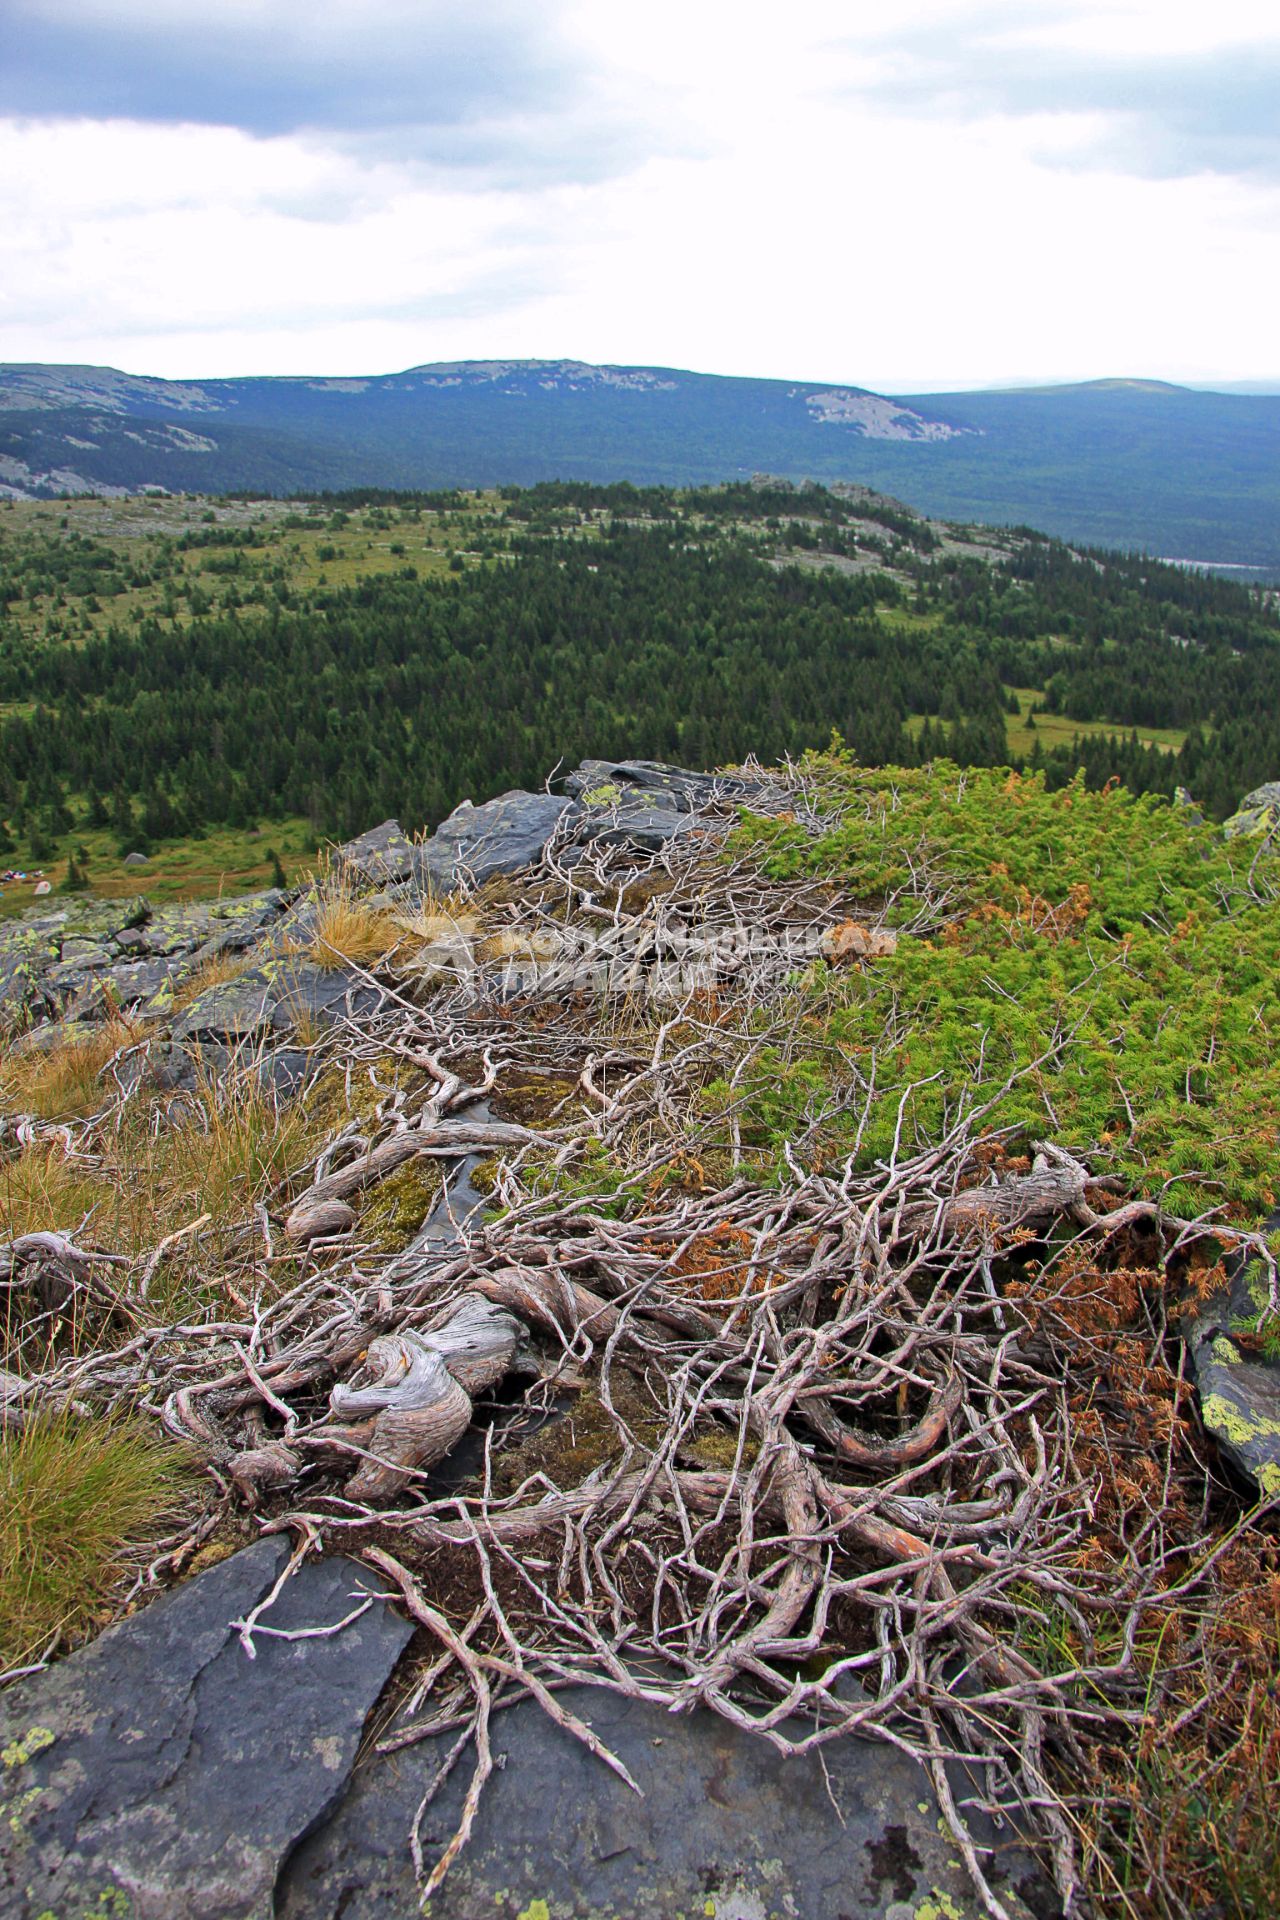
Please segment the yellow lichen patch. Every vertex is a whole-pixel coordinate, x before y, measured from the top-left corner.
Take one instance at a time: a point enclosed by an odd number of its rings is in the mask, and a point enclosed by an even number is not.
[[[53,1730],[36,1724],[17,1740],[0,1749],[0,1762],[8,1769],[26,1764],[36,1754],[53,1744],[55,1737]]]
[[[1252,1440],[1280,1437],[1280,1421],[1261,1414],[1252,1414],[1233,1404],[1220,1394],[1210,1394],[1203,1399],[1202,1408],[1204,1423],[1209,1430],[1225,1438],[1234,1445],[1240,1446]]]
[[[915,1920],[963,1920],[963,1909],[959,1907],[946,1891],[934,1888],[931,1897],[922,1902],[916,1910]]]

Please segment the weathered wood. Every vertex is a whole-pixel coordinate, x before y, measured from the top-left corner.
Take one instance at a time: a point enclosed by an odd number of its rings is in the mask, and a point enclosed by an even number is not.
[[[954,1374],[933,1396],[928,1411],[911,1430],[892,1437],[882,1438],[857,1431],[848,1425],[818,1396],[807,1397],[803,1403],[803,1416],[834,1449],[840,1462],[865,1468],[887,1469],[912,1464],[927,1457],[942,1440],[963,1399],[963,1382]]]
[[[17,1375],[4,1369],[0,1369],[0,1432],[15,1432],[20,1431],[27,1417],[27,1410],[22,1403],[30,1391],[28,1384]]]
[[[300,1205],[291,1212],[286,1223],[286,1238],[295,1245],[302,1246],[316,1239],[334,1236],[348,1231],[355,1225],[356,1213],[344,1200],[331,1198],[308,1206]]]
[[[541,1137],[527,1128],[510,1123],[473,1121],[446,1118],[420,1128],[404,1128],[341,1168],[312,1185],[298,1196],[286,1222],[286,1235],[294,1241],[307,1238],[305,1221],[317,1208],[332,1201],[343,1201],[390,1176],[418,1156],[451,1157],[525,1146]]]
[[[417,1334],[421,1345],[437,1353],[455,1380],[473,1398],[491,1387],[511,1369],[525,1332],[517,1318],[474,1290],[461,1297],[442,1326]]]
[[[291,1484],[301,1470],[302,1460],[296,1451],[278,1440],[269,1440],[236,1456],[229,1464],[229,1474],[233,1483],[251,1507],[256,1506],[263,1493]]]
[[[403,1331],[379,1337],[371,1343],[362,1369],[367,1379],[358,1385],[339,1384],[331,1391],[330,1407],[340,1422],[369,1413],[375,1416],[368,1447],[371,1458],[364,1460],[346,1487],[350,1499],[381,1500],[392,1496],[407,1484],[413,1472],[427,1468],[448,1453],[471,1424],[472,1402],[449,1370],[439,1352],[431,1349],[415,1333]]]
[[[1086,1192],[1089,1176],[1084,1168],[1073,1162],[1058,1165],[1038,1164],[1030,1174],[1011,1176],[994,1184],[966,1189],[954,1194],[908,1205],[892,1223],[903,1237],[917,1237],[934,1231],[943,1239],[1004,1232],[1020,1227],[1036,1227],[1062,1216],[1088,1212]]]
[[[580,1329],[597,1341],[606,1340],[615,1330],[621,1317],[619,1310],[590,1290],[569,1280],[566,1276],[550,1268],[519,1268],[514,1266],[476,1275],[471,1285],[488,1300],[569,1342]]]

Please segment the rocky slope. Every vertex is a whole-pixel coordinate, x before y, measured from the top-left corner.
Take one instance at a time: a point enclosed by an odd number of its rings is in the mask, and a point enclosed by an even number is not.
[[[48,1195],[140,1182],[147,1154],[192,1134],[212,1160],[245,1084],[253,1086],[252,1177],[194,1216],[145,1218],[129,1252],[109,1251],[105,1202],[9,1238],[1,1250],[17,1312],[0,1405],[15,1448],[48,1417],[150,1421],[190,1453],[207,1491],[137,1557],[133,1614],[59,1664],[36,1648],[0,1699],[0,1895],[25,1920],[65,1908],[170,1915],[445,1915],[779,1916],[862,1911],[1035,1917],[1083,1910],[1087,1873],[1064,1818],[1111,1711],[1125,1734],[1155,1679],[1104,1649],[1064,1670],[1040,1631],[1052,1603],[1131,1644],[1159,1632],[1193,1486],[1236,1501],[1223,1453],[1267,1487],[1269,1462],[1213,1403],[1274,1378],[1223,1325],[1211,1267],[1184,1341],[1203,1382],[1205,1431],[1192,1428],[1150,1304],[1187,1283],[1186,1243],[1218,1229],[1178,1220],[1048,1139],[1024,1157],[984,1122],[999,1086],[948,1091],[950,1124],[925,1140],[899,1126],[888,1155],[832,1157],[824,1129],[872,1099],[881,1065],[821,1024],[914,950],[936,969],[958,956],[955,882],[917,845],[878,900],[853,892],[826,850],[865,825],[869,790],[835,763],[715,776],[639,762],[584,762],[555,793],[515,793],[456,812],[420,844],[389,821],[340,849],[318,888],[180,910],[66,905],[6,930],[3,983],[19,1063],[58,1062],[94,1031],[110,1036],[82,1108],[7,1113],[0,1134],[11,1208],[19,1166],[37,1159]],[[762,1145],[815,1036],[849,1078],[819,1070],[779,1152]],[[1170,1548],[1106,1556],[1134,1498],[1150,1498]],[[1053,951],[1076,927],[1077,893],[1024,907]],[[1260,1258],[1262,1242],[1242,1232],[1236,1280]]]

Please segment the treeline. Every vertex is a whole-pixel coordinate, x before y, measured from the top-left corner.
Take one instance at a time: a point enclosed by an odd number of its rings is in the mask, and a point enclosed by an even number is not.
[[[1155,563],[1029,540],[1002,566],[936,554],[920,525],[910,546],[891,527],[893,571],[854,573],[786,565],[785,527],[796,520],[829,525],[831,548],[871,504],[816,490],[749,486],[688,491],[563,485],[503,493],[517,529],[510,558],[423,580],[407,568],[308,596],[259,586],[253,611],[206,602],[186,625],[154,617],[53,646],[0,637],[0,821],[35,843],[68,830],[72,818],[113,825],[123,841],[304,814],[320,835],[348,835],[391,813],[415,825],[434,823],[460,799],[541,782],[550,768],[592,754],[668,758],[701,765],[802,752],[838,731],[865,763],[914,763],[940,752],[973,764],[1003,764],[1012,687],[1043,689],[1042,710],[1080,720],[1081,741],[1030,756],[1057,784],[1083,765],[1091,785],[1117,776],[1136,789],[1170,792],[1181,782],[1219,816],[1253,783],[1280,773],[1280,632],[1273,607],[1242,587]],[[1092,723],[1188,728],[1178,755],[1123,738],[1084,737]],[[373,491],[328,497],[325,504],[421,510],[425,497]],[[260,536],[208,532],[181,542],[226,548],[228,565]],[[90,557],[68,543],[66,581]],[[435,511],[462,509],[466,496],[439,494]],[[87,590],[105,577],[96,563],[80,575]]]

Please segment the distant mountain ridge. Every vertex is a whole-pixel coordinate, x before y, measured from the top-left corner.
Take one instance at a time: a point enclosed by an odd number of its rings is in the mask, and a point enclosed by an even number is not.
[[[1068,386],[892,397],[845,384],[754,379],[639,366],[598,366],[573,360],[498,359],[427,364],[387,375],[251,377],[170,381],[97,366],[0,365],[0,495],[35,497],[161,489],[173,492],[259,491],[276,494],[366,486],[424,490],[565,478],[675,485],[737,479],[762,470],[795,479],[854,480],[896,494],[928,513],[963,520],[1032,524],[1068,539],[1280,571],[1280,395],[1202,392],[1137,377]]]

